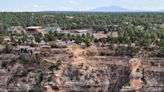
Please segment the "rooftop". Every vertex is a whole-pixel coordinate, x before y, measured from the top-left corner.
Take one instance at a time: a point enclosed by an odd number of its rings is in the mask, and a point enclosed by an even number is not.
[[[83,33],[84,32],[88,32],[88,30],[86,29],[82,29],[84,30],[76,30],[76,32]]]
[[[26,29],[40,29],[44,27],[41,26],[29,26],[31,27],[26,27]]]

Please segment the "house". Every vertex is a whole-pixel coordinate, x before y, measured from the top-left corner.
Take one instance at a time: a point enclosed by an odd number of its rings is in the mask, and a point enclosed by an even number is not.
[[[91,33],[91,29],[83,29],[69,30],[64,30],[58,29],[57,32],[63,34],[77,35],[82,35],[82,34],[86,35],[87,33]]]
[[[70,20],[74,19],[74,17],[72,16],[66,16],[66,18]]]
[[[51,46],[48,44],[43,45],[41,47],[41,51],[43,52],[50,51],[51,50]]]
[[[48,30],[45,28],[41,26],[29,26],[31,27],[26,27],[26,33],[29,35],[33,35],[38,33],[42,33],[43,36],[44,34],[48,33]]]
[[[77,29],[79,30],[74,30],[74,33],[76,33],[80,35],[85,34],[85,36],[88,32],[89,33],[91,32],[87,29]]]
[[[71,33],[67,30],[57,30],[58,33],[63,34],[69,34]]]

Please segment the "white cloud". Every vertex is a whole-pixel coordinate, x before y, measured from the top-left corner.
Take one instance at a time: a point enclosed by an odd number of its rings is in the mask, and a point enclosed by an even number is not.
[[[69,4],[77,4],[77,2],[73,0],[69,1]]]
[[[40,6],[36,4],[32,6],[34,7],[35,8],[41,7]]]
[[[61,11],[72,10],[70,7],[61,6],[59,7],[55,7],[54,9],[58,11]]]
[[[162,9],[163,9],[163,8],[159,6],[160,7],[147,6],[139,6],[141,7],[137,6],[130,6],[132,7],[128,6],[130,7],[124,7],[131,10],[138,10],[151,11],[158,11]]]
[[[67,6],[58,6],[60,7],[55,7],[51,10],[64,11],[87,11],[95,8],[97,7],[85,6],[81,6],[77,7],[75,6],[71,7]]]

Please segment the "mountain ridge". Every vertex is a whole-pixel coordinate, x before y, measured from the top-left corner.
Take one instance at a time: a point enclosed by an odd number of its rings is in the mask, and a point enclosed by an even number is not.
[[[158,10],[153,10],[155,11],[151,10],[145,10],[139,9],[141,10],[137,9],[130,9],[119,6],[108,6],[104,7],[99,7],[89,10],[85,10],[77,11],[73,10],[75,11],[68,11],[70,10],[64,11],[52,11],[54,10],[46,11],[40,11],[43,12],[52,12],[50,13],[56,12],[60,13],[61,12],[70,12],[75,13],[80,12],[78,13],[83,12],[85,12],[83,13],[88,12],[158,12],[156,13],[160,12],[158,13],[162,12],[163,14],[164,10],[164,9]]]
[[[91,11],[100,12],[110,12],[108,11],[115,12],[123,12],[128,11],[130,10],[119,6],[109,6],[107,7],[99,7],[91,10]]]
[[[149,10],[144,10],[130,9],[119,6],[108,6],[106,7],[99,7],[91,10],[89,11],[96,12],[164,12],[164,9],[160,10],[153,10],[155,11]]]

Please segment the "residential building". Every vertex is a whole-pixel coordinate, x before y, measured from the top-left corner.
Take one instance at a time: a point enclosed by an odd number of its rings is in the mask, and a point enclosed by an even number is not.
[[[44,34],[48,33],[48,30],[41,26],[29,26],[31,27],[26,27],[26,33],[29,35],[33,35],[38,33],[42,33],[43,36]]]

